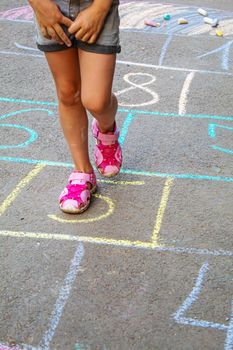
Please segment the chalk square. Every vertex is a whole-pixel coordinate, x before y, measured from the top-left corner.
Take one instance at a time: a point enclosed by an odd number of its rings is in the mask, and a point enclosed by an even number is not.
[[[7,230],[23,232],[48,233],[74,236],[97,237],[107,240],[123,240],[131,242],[140,241],[149,243],[154,229],[157,213],[160,203],[164,183],[164,179],[149,179],[136,176],[119,176],[117,180],[112,181],[99,179],[99,189],[97,197],[93,197],[90,209],[81,215],[71,215],[62,213],[58,207],[58,197],[64,185],[65,180],[70,171],[61,167],[59,168],[45,166],[30,182],[19,194],[17,198],[10,204],[6,211],[0,218],[1,225],[2,229]],[[147,199],[146,204],[140,200],[145,194]],[[9,223],[9,216],[11,219]]]
[[[210,251],[227,251],[232,250],[233,243],[232,236],[232,206],[233,188],[231,183],[204,181],[194,181],[193,180],[177,180],[171,191],[164,218],[162,227],[160,232],[161,242],[167,246],[172,245],[187,248],[207,249]]]
[[[133,173],[138,171],[141,174],[149,172],[174,177],[181,175],[194,179],[200,177],[201,175],[209,177],[220,176],[231,176],[231,171],[232,155],[215,148],[216,145],[223,145],[223,149],[233,150],[233,144],[231,134],[232,130],[225,130],[231,128],[233,118],[217,116],[188,114],[183,116],[172,113],[148,112],[137,112],[130,126],[128,134],[125,141],[125,150],[124,167]],[[211,136],[210,132],[211,128],[214,128],[216,136]],[[129,152],[132,148],[135,152]]]

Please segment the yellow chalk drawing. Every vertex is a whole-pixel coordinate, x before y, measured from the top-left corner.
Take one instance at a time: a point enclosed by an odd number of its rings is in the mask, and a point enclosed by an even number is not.
[[[96,217],[85,219],[63,219],[56,215],[48,215],[49,218],[53,220],[57,221],[61,223],[89,223],[97,221],[99,221],[106,218],[112,214],[114,210],[114,204],[111,198],[107,197],[108,196],[103,196],[99,194],[93,194],[94,197],[104,200],[108,205],[108,211],[104,214],[100,215]],[[77,215],[76,216],[77,218]]]
[[[144,185],[145,183],[145,181],[118,181],[108,180],[98,179],[98,182],[109,183],[109,184],[124,185]]]
[[[173,184],[174,180],[173,178],[167,178],[164,186],[162,195],[159,208],[157,213],[156,220],[154,228],[152,235],[152,243],[156,245],[158,244],[158,236],[161,229],[163,219],[164,215],[167,205],[170,192],[171,188]]]
[[[113,239],[102,237],[77,236],[66,234],[41,233],[4,230],[0,231],[0,236],[19,238],[27,238],[40,239],[74,241],[90,243],[126,247],[136,247],[148,249],[163,247],[165,246],[158,242],[158,236],[161,229],[163,219],[167,205],[170,192],[174,179],[172,178],[168,178],[165,183],[159,207],[157,214],[151,242],[136,241]],[[0,214],[1,216],[13,202],[28,183],[41,172],[46,165],[44,164],[39,164],[22,179],[15,188],[8,196],[0,206]],[[55,215],[48,215],[48,217],[61,223],[88,223],[98,221],[106,218],[113,214],[115,206],[113,200],[109,197],[98,194],[94,194],[95,197],[105,201],[108,205],[108,208],[107,212],[97,217],[86,219],[74,219],[76,220],[63,219]],[[136,181],[132,182],[128,181],[122,181],[100,180],[102,182],[110,183],[120,185],[144,185],[145,181]]]
[[[2,230],[4,231],[0,231],[0,236],[12,237],[17,238],[25,238],[42,239],[55,240],[70,241],[74,241],[98,244],[110,245],[128,247],[153,248],[158,247],[163,247],[160,245],[156,245],[152,243],[148,242],[136,241],[109,239],[102,237],[75,236],[67,234],[40,233],[30,232],[25,232]]]
[[[29,172],[16,186],[14,189],[7,197],[0,206],[0,217],[7,209],[17,197],[25,186],[31,182],[31,180],[39,174],[45,166],[44,164],[37,164],[34,169]]]

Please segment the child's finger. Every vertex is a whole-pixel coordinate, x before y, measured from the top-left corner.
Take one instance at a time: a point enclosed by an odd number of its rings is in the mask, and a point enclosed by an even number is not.
[[[94,44],[95,43],[97,39],[97,35],[95,34],[93,34],[90,38],[88,42],[90,44]]]
[[[68,28],[68,32],[71,34],[73,34],[77,32],[77,31],[81,29],[81,26],[78,21],[74,21],[76,22],[73,22],[71,26]]]
[[[79,40],[83,40],[82,39],[86,33],[81,27],[75,34],[75,38]]]
[[[56,32],[52,27],[48,27],[47,30],[48,35],[54,40],[58,42],[59,44],[63,44],[63,42],[59,37]]]
[[[88,42],[90,40],[91,34],[92,33],[87,33],[80,39],[84,42]]]
[[[40,27],[43,37],[44,37],[48,39],[50,39],[50,35],[49,37],[47,30],[46,29],[46,27],[42,26]]]
[[[67,26],[68,27],[70,27],[74,22],[69,18],[63,15],[62,14],[61,20],[59,22]]]
[[[72,44],[70,40],[63,30],[62,27],[58,24],[56,24],[52,27],[55,29],[56,33],[58,36],[62,41],[63,42],[64,42],[69,48]]]

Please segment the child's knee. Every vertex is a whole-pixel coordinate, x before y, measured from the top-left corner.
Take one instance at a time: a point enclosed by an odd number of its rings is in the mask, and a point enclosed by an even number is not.
[[[74,105],[75,105],[81,102],[81,94],[80,89],[76,84],[67,82],[66,83],[60,84],[57,88],[57,93],[59,101],[59,102],[68,107]]]
[[[111,96],[99,97],[98,97],[96,93],[96,96],[85,96],[82,95],[81,98],[83,106],[94,115],[99,115],[103,114],[106,110],[108,110],[111,105]]]

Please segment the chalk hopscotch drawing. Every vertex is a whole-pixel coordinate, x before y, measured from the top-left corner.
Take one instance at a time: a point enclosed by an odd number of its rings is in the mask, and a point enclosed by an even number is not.
[[[203,287],[204,281],[209,269],[209,265],[206,261],[202,266],[199,272],[194,288],[178,309],[172,316],[172,317],[178,324],[183,325],[205,328],[210,329],[214,329],[226,332],[226,337],[224,346],[224,350],[233,350],[233,300],[231,306],[231,312],[229,318],[229,324],[227,325],[208,321],[204,320],[199,320],[195,318],[185,317],[185,315],[194,303],[198,302],[198,299]]]
[[[138,89],[150,95],[153,98],[150,100],[145,102],[134,104],[130,104],[122,101],[118,101],[120,106],[125,106],[136,107],[150,105],[155,104],[159,101],[159,97],[157,93],[145,86],[153,84],[156,80],[156,78],[154,75],[146,73],[140,72],[136,73],[130,73],[126,74],[123,78],[125,82],[132,86],[116,92],[116,96],[119,96],[123,94],[127,93],[136,89]],[[150,80],[143,83],[135,83],[130,79],[134,77],[141,77],[150,78]]]

